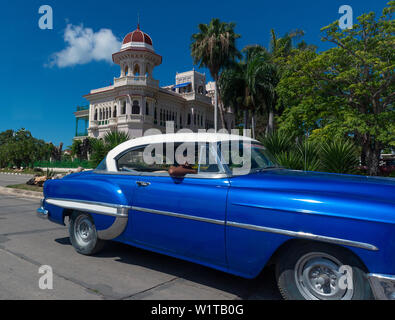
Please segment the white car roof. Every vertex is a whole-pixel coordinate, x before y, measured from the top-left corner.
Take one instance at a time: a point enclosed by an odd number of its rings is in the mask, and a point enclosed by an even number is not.
[[[117,171],[116,163],[115,158],[120,154],[132,148],[144,145],[151,144],[161,143],[182,142],[208,142],[231,141],[237,140],[248,141],[253,141],[257,142],[258,141],[247,136],[242,136],[233,134],[219,133],[211,133],[203,132],[193,133],[189,132],[187,133],[180,133],[164,134],[150,135],[137,138],[129,140],[119,145],[110,151],[107,156],[106,160],[107,170],[110,171]]]

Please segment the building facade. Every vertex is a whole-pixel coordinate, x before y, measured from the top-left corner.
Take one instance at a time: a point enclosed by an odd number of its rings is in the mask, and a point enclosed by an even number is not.
[[[162,63],[162,57],[154,51],[152,40],[149,35],[141,31],[138,25],[136,30],[126,35],[120,50],[112,55],[113,62],[120,66],[120,75],[114,79],[113,84],[109,86],[93,90],[88,94],[84,96],[89,102],[89,106],[78,107],[75,113],[76,121],[76,138],[83,138],[87,137],[102,138],[107,132],[116,130],[128,133],[131,139],[142,136],[146,130],[153,128],[158,129],[164,133],[166,129],[166,122],[172,121],[175,131],[185,128],[193,130],[214,128],[214,118],[213,83],[206,83],[206,75],[193,70],[176,74],[174,85],[159,87],[159,81],[153,78],[153,70]],[[234,128],[234,114],[228,109],[225,116],[227,129]]]

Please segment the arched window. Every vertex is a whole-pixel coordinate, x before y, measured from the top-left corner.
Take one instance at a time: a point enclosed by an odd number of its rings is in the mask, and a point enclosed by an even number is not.
[[[98,114],[97,109],[95,109],[94,118],[95,121],[99,120],[98,119]]]
[[[122,105],[121,115],[122,113],[123,115],[126,114],[126,101],[124,101]]]
[[[124,70],[125,75],[128,75],[129,70],[127,64]]]
[[[145,114],[148,115],[149,115],[149,105],[147,101],[146,104],[146,110]]]
[[[132,114],[140,114],[140,109],[139,102],[136,100],[133,101],[132,110]]]
[[[116,118],[117,116],[117,107],[115,104],[113,112],[113,118]]]
[[[135,64],[133,72],[134,76],[139,76],[140,74],[140,68],[138,64]]]

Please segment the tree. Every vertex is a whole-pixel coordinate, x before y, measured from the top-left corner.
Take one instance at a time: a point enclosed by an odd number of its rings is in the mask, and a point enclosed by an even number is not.
[[[276,98],[275,88],[278,82],[277,70],[276,66],[272,61],[269,53],[264,47],[257,45],[252,46],[248,46],[243,49],[244,57],[240,62],[233,64],[222,72],[219,80],[219,84],[221,99],[227,104],[233,107],[235,111],[242,110],[244,114],[244,127],[248,128],[247,122],[248,115],[251,111],[252,117],[251,121],[252,135],[255,138],[255,116],[258,112],[268,114],[275,108]]]
[[[358,24],[354,24],[352,29],[339,30],[337,21],[322,29],[324,33],[323,40],[332,43],[334,47],[317,55],[310,51],[300,51],[287,61],[287,70],[281,80],[277,92],[280,97],[281,102],[286,108],[281,121],[282,128],[293,131],[311,132],[313,137],[352,137],[361,150],[361,161],[368,166],[370,175],[377,175],[381,150],[386,147],[395,145],[395,113],[393,105],[395,97],[395,85],[394,72],[395,68],[394,33],[394,23],[392,16],[395,6],[395,1],[391,1],[377,20],[374,12],[358,16]]]
[[[236,40],[241,36],[234,32],[235,24],[222,22],[218,19],[214,17],[209,24],[198,24],[199,32],[192,35],[191,52],[194,62],[197,65],[208,68],[215,83],[215,110],[214,123],[215,129],[217,132],[218,89],[217,84],[221,70],[240,57],[240,54],[236,47]],[[220,107],[220,115],[222,128],[225,128],[224,110]]]
[[[268,117],[266,134],[274,132],[274,112],[277,100],[276,87],[279,81],[278,67],[274,62],[269,52],[262,50],[262,51],[251,55],[247,61],[246,80],[251,96],[251,101],[253,106],[252,110],[253,114],[253,130],[254,128],[255,112],[259,111],[268,114]]]
[[[34,162],[38,160],[48,159],[51,153],[51,149],[50,145],[41,140],[34,138],[29,131],[28,131],[23,128],[17,131],[10,130],[0,133],[0,167],[11,166],[22,167],[33,166]]]
[[[76,139],[75,139],[70,147],[72,156],[77,158],[80,160],[88,160],[88,156],[91,152],[92,151],[92,147],[91,142],[92,138],[86,138],[82,140]]]
[[[229,66],[221,73],[219,81],[219,86],[222,99],[229,105],[233,106],[236,111],[243,110],[245,127],[248,128],[247,119],[252,113],[251,126],[254,138],[256,129],[255,122],[256,116],[259,120],[258,131],[261,131],[262,127],[266,124],[266,135],[271,134],[274,129],[274,119],[276,112],[280,115],[283,109],[278,103],[276,88],[279,82],[284,62],[291,55],[296,51],[303,50],[313,51],[317,50],[314,46],[308,45],[303,41],[297,44],[297,50],[294,41],[304,35],[303,31],[297,30],[287,33],[281,38],[277,37],[273,29],[271,32],[271,41],[269,50],[259,45],[250,45],[245,47],[242,51],[244,55],[242,60]],[[257,133],[262,136],[262,131]]]
[[[242,112],[243,116],[244,127],[245,129],[249,128],[248,123],[249,113],[252,112],[252,126],[251,124],[253,138],[255,136],[254,125],[254,116],[257,106],[259,103],[255,88],[251,88],[251,85],[257,85],[257,80],[252,78],[257,76],[251,69],[249,64],[253,56],[257,55],[259,50],[264,50],[264,48],[259,46],[249,46],[242,50],[245,54],[242,60],[229,66],[222,71],[218,81],[218,86],[220,94],[220,97],[224,104],[233,108],[235,113]]]

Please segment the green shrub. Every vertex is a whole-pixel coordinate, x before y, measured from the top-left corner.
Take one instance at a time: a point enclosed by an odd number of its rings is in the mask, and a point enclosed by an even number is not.
[[[332,141],[324,143],[321,148],[320,159],[321,157],[322,170],[326,172],[341,173],[347,173],[352,174],[357,172],[357,167],[359,163],[358,154],[356,149],[354,145],[351,141],[337,139]]]
[[[104,158],[108,152],[120,144],[131,139],[127,133],[117,131],[107,132],[103,140],[99,139],[92,139],[91,142],[92,151],[90,163],[92,167],[96,168]]]
[[[359,163],[358,156],[358,152],[355,146],[350,140],[340,139],[336,139],[332,141],[320,142],[315,140],[307,139],[303,137],[295,138],[294,136],[283,131],[278,131],[260,140],[263,144],[274,157],[280,165],[290,169],[313,171],[320,171],[338,173],[348,173],[352,174],[357,172],[357,167]]]
[[[276,131],[271,134],[261,139],[261,141],[265,147],[271,154],[275,155],[286,152],[290,151],[295,144],[295,137],[283,131]]]

